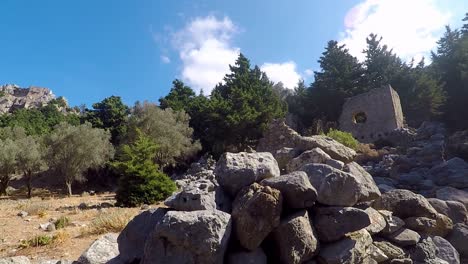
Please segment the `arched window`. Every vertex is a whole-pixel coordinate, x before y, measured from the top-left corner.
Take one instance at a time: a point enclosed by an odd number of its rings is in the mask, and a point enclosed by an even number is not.
[[[367,115],[363,112],[359,112],[353,115],[353,122],[356,123],[365,123],[367,120]]]

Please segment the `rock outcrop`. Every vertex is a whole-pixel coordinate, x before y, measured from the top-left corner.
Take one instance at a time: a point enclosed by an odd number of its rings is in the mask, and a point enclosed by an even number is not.
[[[49,89],[40,87],[32,86],[28,88],[21,88],[16,85],[7,84],[7,85],[0,86],[0,114],[8,113],[14,111],[12,110],[27,108],[25,109],[33,108],[37,108],[48,104],[51,100],[55,99],[55,95]]]

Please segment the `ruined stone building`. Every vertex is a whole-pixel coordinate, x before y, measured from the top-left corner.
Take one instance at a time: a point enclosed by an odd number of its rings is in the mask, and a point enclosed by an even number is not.
[[[404,126],[404,119],[399,97],[396,91],[389,85],[383,87],[374,89],[368,92],[346,99],[339,121],[340,130],[350,132],[357,139],[361,142],[369,143],[385,137],[391,132]]]

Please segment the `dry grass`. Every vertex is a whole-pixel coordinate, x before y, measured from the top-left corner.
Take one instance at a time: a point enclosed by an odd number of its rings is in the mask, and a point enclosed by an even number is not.
[[[60,230],[53,235],[52,236],[48,235],[37,235],[30,239],[21,241],[20,248],[38,247],[49,246],[56,246],[64,243],[68,241],[71,237],[69,233],[64,230]]]
[[[362,144],[362,143],[358,145],[357,150],[358,155],[357,156],[355,160],[359,163],[363,164],[368,162],[371,161],[376,162],[380,161],[385,154],[388,154],[388,151],[384,149],[378,149],[380,150],[375,149],[374,145],[370,144]]]
[[[82,232],[82,236],[93,235],[98,235],[113,232],[117,233],[122,231],[128,223],[135,215],[133,212],[115,210],[111,212],[102,212],[96,216],[96,218],[92,221],[88,227],[83,228]]]
[[[40,201],[29,200],[22,203],[17,206],[17,209],[20,210],[27,212],[30,216],[36,215],[42,218],[46,216],[47,216],[47,211],[51,209],[51,204],[46,202]]]

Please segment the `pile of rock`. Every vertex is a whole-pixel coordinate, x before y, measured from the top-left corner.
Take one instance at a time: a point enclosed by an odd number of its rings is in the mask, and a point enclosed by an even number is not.
[[[216,177],[195,179],[165,201],[168,207],[147,211],[134,218],[118,237],[120,255],[119,260],[124,263],[444,263],[460,263],[459,253],[467,257],[466,246],[468,242],[467,212],[463,205],[435,199],[431,200],[407,190],[395,189],[381,194],[371,175],[359,165],[352,160],[356,152],[324,136],[304,137],[293,134],[295,139],[283,137],[284,141],[294,142],[290,146],[278,140],[279,151],[270,150],[277,157],[283,157],[282,176],[277,161],[270,152],[245,153],[224,153],[210,174]],[[286,152],[292,155],[281,155]]]

